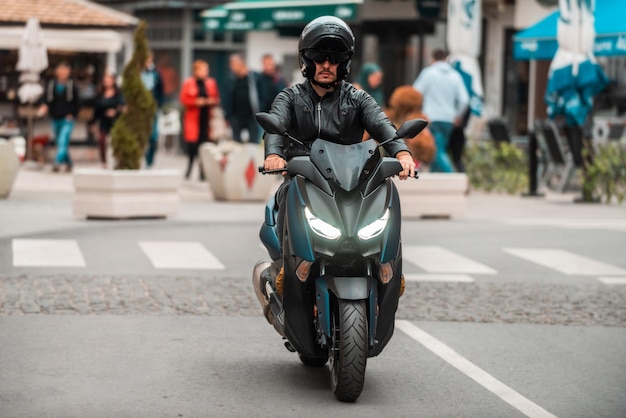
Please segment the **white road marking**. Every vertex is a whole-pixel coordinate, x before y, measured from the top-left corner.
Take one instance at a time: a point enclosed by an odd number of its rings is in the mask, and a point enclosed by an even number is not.
[[[138,242],[141,248],[148,257],[156,269],[196,269],[221,270],[225,268],[217,258],[200,243],[196,242],[149,241]]]
[[[453,273],[494,274],[497,272],[489,267],[453,252],[437,246],[403,246],[403,260],[407,261],[417,266],[430,273]]]
[[[467,275],[441,274],[405,274],[405,280],[411,282],[474,282],[473,278]]]
[[[499,222],[506,224],[522,226],[544,226],[555,227],[578,230],[595,229],[618,231],[626,231],[626,220],[620,219],[562,219],[540,218],[531,218],[529,219],[523,218],[521,219],[504,219]]]
[[[510,387],[489,374],[460,355],[448,346],[408,321],[404,320],[396,320],[396,327],[448,363],[513,407],[528,417],[535,418],[556,418],[555,416],[522,395]]]
[[[603,283],[607,285],[626,285],[626,277],[599,277],[598,280]]]
[[[559,249],[541,248],[504,248],[503,251],[512,255],[560,272],[567,275],[590,275],[594,276],[609,275],[626,275],[626,270],[604,263]]]
[[[86,267],[85,261],[76,240],[38,239],[12,239],[13,265],[17,267]]]

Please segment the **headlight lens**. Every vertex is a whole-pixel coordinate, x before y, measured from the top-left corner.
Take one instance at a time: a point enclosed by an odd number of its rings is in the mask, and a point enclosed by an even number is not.
[[[364,240],[368,240],[377,236],[381,234],[384,230],[387,224],[389,217],[389,209],[386,210],[382,217],[367,225],[359,230],[357,235],[360,239]]]
[[[304,213],[306,218],[309,225],[314,232],[319,235],[325,238],[332,240],[338,239],[341,235],[341,231],[337,228],[322,220],[314,216],[309,209],[305,206]]]

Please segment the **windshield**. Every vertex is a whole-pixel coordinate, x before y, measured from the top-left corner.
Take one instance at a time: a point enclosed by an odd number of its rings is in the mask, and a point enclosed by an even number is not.
[[[377,143],[372,139],[354,144],[346,145],[340,144],[318,139],[312,144],[310,157],[312,162],[327,180],[331,180],[343,189],[347,191],[353,190],[360,182],[363,171],[370,161],[375,163],[379,159],[380,155],[377,148]]]

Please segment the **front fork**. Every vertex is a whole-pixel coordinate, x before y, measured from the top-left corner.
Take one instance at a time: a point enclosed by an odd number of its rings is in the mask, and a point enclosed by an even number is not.
[[[325,275],[325,263],[323,259],[320,264],[320,275],[315,282],[316,303],[314,307],[314,320],[318,344],[323,348],[327,348],[332,339],[332,333],[331,318],[337,305],[335,301],[339,299],[348,300],[366,300],[368,319],[368,334],[369,348],[372,349],[376,345],[375,333],[378,315],[378,288],[376,279],[372,274],[371,263],[367,263],[367,273],[365,277],[336,277]]]

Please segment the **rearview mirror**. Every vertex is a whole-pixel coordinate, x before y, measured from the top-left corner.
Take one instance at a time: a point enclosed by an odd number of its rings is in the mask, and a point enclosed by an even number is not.
[[[260,112],[255,115],[256,119],[261,126],[267,133],[274,134],[283,135],[286,133],[286,129],[280,120],[275,116],[268,113]]]
[[[427,120],[419,119],[413,119],[403,123],[399,129],[398,128],[397,134],[398,138],[412,138],[418,135],[428,124]]]

